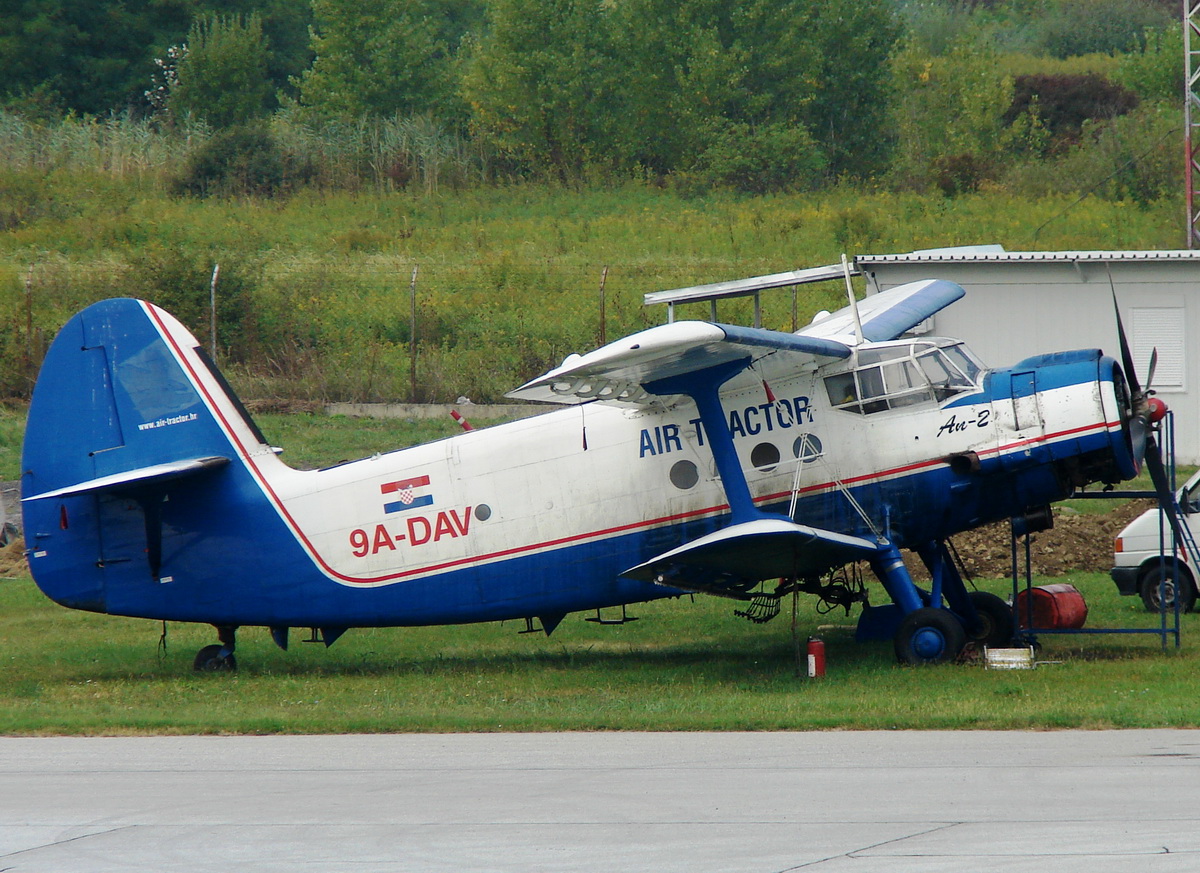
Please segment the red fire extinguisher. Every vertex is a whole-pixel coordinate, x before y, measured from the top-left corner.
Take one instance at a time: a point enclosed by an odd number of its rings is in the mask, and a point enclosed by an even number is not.
[[[809,678],[825,677],[826,667],[825,644],[820,638],[810,637],[807,642],[807,652],[808,674]]]

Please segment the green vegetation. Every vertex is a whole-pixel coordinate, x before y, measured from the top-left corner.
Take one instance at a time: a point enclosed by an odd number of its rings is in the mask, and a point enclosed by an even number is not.
[[[1176,10],[1163,0],[826,0],[705,0],[681,5],[655,0],[433,0],[377,2],[256,0],[237,9],[205,0],[105,0],[76,6],[21,0],[0,15],[0,387],[0,397],[26,397],[45,345],[71,312],[101,297],[134,294],[169,308],[209,344],[243,395],[262,400],[489,400],[600,340],[599,287],[604,274],[608,338],[661,321],[639,303],[648,291],[832,262],[841,256],[994,241],[1014,250],[1172,248],[1182,245],[1182,45]],[[794,309],[801,320],[841,302],[840,287],[804,290]],[[767,301],[767,325],[791,329],[792,301],[783,293]],[[217,337],[208,337],[208,289],[219,263]],[[416,327],[405,292],[418,267]],[[722,318],[747,321],[748,302],[723,308]],[[418,385],[407,378],[416,335]]]
[[[787,610],[771,624],[756,626],[733,616],[731,602],[702,597],[634,606],[628,611],[640,621],[605,628],[571,615],[552,637],[518,634],[523,622],[444,628],[355,630],[331,648],[303,644],[297,632],[287,653],[276,650],[265,631],[246,628],[240,636],[238,674],[193,674],[190,661],[198,648],[215,640],[209,628],[171,624],[165,654],[159,650],[160,623],[71,612],[50,604],[28,580],[0,582],[0,607],[6,618],[0,633],[0,734],[275,733],[543,730],[1059,729],[1063,728],[1200,727],[1200,702],[1191,694],[1200,654],[1190,643],[1163,653],[1157,636],[1046,637],[1039,659],[1050,662],[1032,671],[987,671],[974,664],[911,669],[895,665],[890,643],[855,644],[849,618],[815,615],[811,599],[801,598],[799,635],[819,634],[826,640],[829,666],[825,680],[796,678]],[[1089,626],[1153,625],[1134,598],[1119,599],[1102,573],[1070,577],[1089,599]]]
[[[154,135],[182,141],[190,151],[213,129],[246,124],[271,111],[286,152],[298,154],[318,185],[375,182],[403,188],[419,174],[490,183],[550,179],[571,184],[649,180],[687,190],[798,191],[854,179],[876,181],[896,190],[973,190],[992,183],[1015,191],[1027,166],[1082,149],[1100,171],[1094,140],[1119,117],[1179,108],[1182,57],[1178,11],[1164,0],[827,0],[818,6],[798,0],[694,0],[686,5],[655,0],[416,0],[356,4],[345,0],[254,0],[230,16],[229,4],[204,0],[101,0],[70,11],[39,0],[18,0],[0,19],[0,111],[53,128],[85,118],[154,118]],[[391,142],[345,173],[343,140],[355,127],[375,131],[420,120],[431,135],[416,149]],[[1066,97],[1094,128],[1062,139],[1056,117]],[[1125,131],[1136,163],[1160,133]],[[1059,175],[1060,190],[1097,184],[1107,173],[1081,179]],[[742,141],[752,167],[728,167]],[[1156,173],[1151,180],[1161,193],[1169,181]]]
[[[810,194],[746,196],[722,193],[697,198],[633,183],[616,189],[573,191],[545,185],[474,189],[423,196],[301,192],[286,201],[168,199],[152,184],[52,173],[33,187],[14,186],[12,200],[27,217],[0,238],[0,397],[27,393],[44,346],[73,311],[106,296],[137,296],[167,307],[209,345],[209,284],[219,262],[217,343],[219,363],[245,399],[331,400],[498,400],[504,392],[558,364],[567,354],[592,349],[600,338],[599,290],[605,266],[606,329],[609,340],[665,320],[665,311],[642,307],[642,295],[649,291],[836,262],[841,254],[901,252],[957,244],[998,242],[1013,250],[1171,248],[1182,234],[1177,197],[1143,204],[1053,195],[1030,199],[996,192],[943,196],[862,191],[851,187]],[[796,310],[802,325],[817,311],[843,306],[844,288],[837,282],[800,291]],[[764,294],[764,324],[775,329],[792,329],[790,294]],[[409,291],[414,266],[417,276],[418,387],[411,397]],[[720,306],[721,319],[749,324],[752,304],[745,299]],[[707,306],[681,309],[680,316],[707,318]]]

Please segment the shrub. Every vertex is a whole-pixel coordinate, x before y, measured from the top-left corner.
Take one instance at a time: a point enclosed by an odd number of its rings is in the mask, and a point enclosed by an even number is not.
[[[934,184],[944,195],[949,196],[976,191],[983,181],[991,177],[993,169],[990,163],[973,153],[966,153],[940,156],[933,161]]]
[[[232,127],[217,133],[189,155],[181,172],[170,184],[172,194],[204,197],[212,195],[249,195],[272,196],[282,191],[288,181],[287,157],[264,124],[256,123]]]
[[[1158,105],[1146,104],[1123,116],[1107,121],[1096,120],[1085,122],[1079,142],[1052,159],[1033,160],[1014,168],[1003,180],[1006,187],[1021,196],[1039,196],[1051,193],[1093,194],[1111,200],[1130,200],[1143,205],[1157,198],[1178,195],[1181,188],[1179,158],[1182,151],[1182,124],[1177,112]]]
[[[828,164],[819,146],[803,125],[769,124],[755,128],[745,124],[730,124],[711,139],[707,148],[702,152],[689,174],[702,187],[728,188],[746,193],[759,194],[775,191],[810,190],[818,184]]]
[[[891,174],[899,186],[921,189],[936,185],[943,190],[970,190],[1011,155],[1037,139],[1036,125],[1028,118],[1020,124],[1004,124],[1004,115],[1012,102],[1013,80],[1001,70],[994,48],[987,40],[971,39],[958,43],[943,56],[935,57],[912,41],[891,60],[897,98],[892,107],[892,122],[899,138]],[[967,173],[968,160],[973,168]]]
[[[1138,105],[1139,100],[1136,94],[1096,74],[1034,74],[1015,77],[1012,103],[1004,116],[1004,122],[1011,125],[1016,119],[1035,112],[1042,126],[1051,135],[1051,149],[1078,142],[1085,121],[1096,119],[1110,119],[1128,113]]]

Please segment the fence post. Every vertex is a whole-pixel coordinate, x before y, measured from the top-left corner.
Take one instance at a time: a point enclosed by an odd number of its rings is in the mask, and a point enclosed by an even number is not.
[[[217,359],[217,321],[216,298],[216,288],[220,271],[219,263],[215,263],[210,282],[210,335],[211,357],[215,365]]]
[[[608,266],[606,264],[603,268],[599,291],[599,345],[602,346],[606,345],[606,302],[605,289],[608,270]]]
[[[410,402],[417,403],[417,299],[416,290],[419,265],[414,265],[411,276],[410,287]]]
[[[35,264],[31,263],[28,270],[25,285],[25,344],[23,368],[23,374],[27,384],[31,387],[35,380],[33,371],[33,322],[32,283],[33,273]]]

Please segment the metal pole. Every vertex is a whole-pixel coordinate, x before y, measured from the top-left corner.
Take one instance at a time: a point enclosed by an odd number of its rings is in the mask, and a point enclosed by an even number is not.
[[[210,335],[211,357],[215,364],[217,360],[217,322],[216,299],[216,288],[220,271],[219,263],[215,263],[210,282]]]
[[[841,259],[844,275],[847,295],[854,322],[857,344],[862,344],[864,340],[858,307],[851,279],[851,273],[847,257],[843,252]]]
[[[417,402],[417,297],[416,290],[419,265],[414,265],[411,276],[410,287],[410,402]]]

